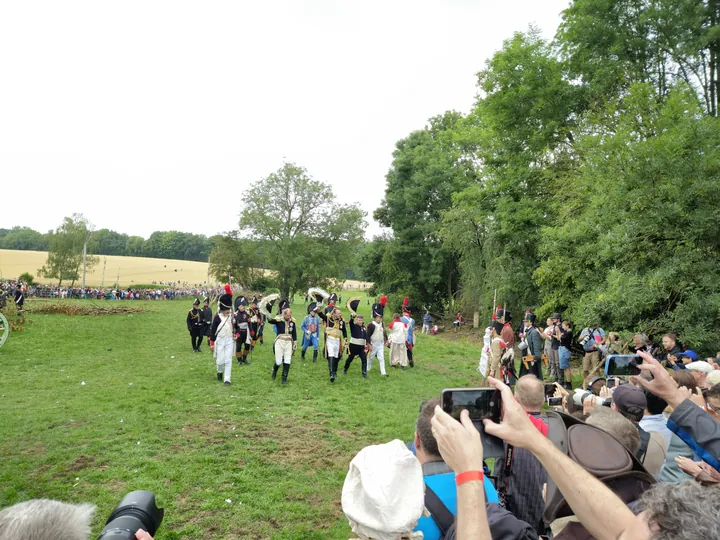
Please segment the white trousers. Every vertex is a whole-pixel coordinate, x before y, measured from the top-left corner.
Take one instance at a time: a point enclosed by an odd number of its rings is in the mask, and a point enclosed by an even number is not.
[[[326,340],[326,348],[328,357],[339,357],[340,349],[340,339],[335,337],[328,336]]]
[[[224,373],[224,382],[231,382],[231,372],[235,347],[235,342],[232,337],[222,336],[218,336],[216,341],[214,354],[216,361],[217,373]]]
[[[430,325],[428,324],[423,324],[421,332],[422,334],[426,334],[429,333],[430,329]]]
[[[384,351],[384,344],[373,344],[370,352],[367,359],[367,371],[371,371],[372,363],[373,358],[377,357],[378,361],[379,361],[380,371],[382,375],[386,374],[385,368]]]
[[[277,339],[275,342],[275,364],[279,366],[283,363],[290,365],[291,361],[293,349],[293,342],[290,340]]]

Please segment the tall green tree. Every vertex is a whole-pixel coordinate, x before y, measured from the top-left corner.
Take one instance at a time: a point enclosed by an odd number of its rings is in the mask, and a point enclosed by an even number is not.
[[[92,226],[82,214],[74,214],[70,217],[64,218],[63,223],[51,234],[50,239],[47,261],[38,272],[40,276],[52,279],[58,279],[58,286],[64,281],[71,280],[71,287],[80,276],[83,260],[83,248],[89,243],[92,232]],[[85,261],[86,268],[90,269],[98,263],[98,258],[87,254]]]
[[[720,347],[717,329],[720,322],[720,228],[720,125],[717,119],[705,117],[692,92],[681,88],[670,92],[665,103],[660,102],[655,89],[649,85],[633,85],[622,102],[608,107],[604,116],[613,119],[614,132],[604,133],[600,130],[584,135],[579,141],[585,162],[574,183],[569,186],[557,226],[546,227],[540,236],[542,261],[535,274],[547,311],[562,309],[579,324],[599,323],[617,330],[642,329],[654,334],[674,330],[691,346],[710,351]]]
[[[384,293],[406,292],[411,298],[413,304],[435,309],[450,305],[454,300],[458,287],[459,274],[455,252],[446,248],[440,233],[443,212],[451,206],[452,194],[467,185],[472,169],[462,159],[462,150],[453,139],[454,130],[463,117],[457,112],[449,111],[442,115],[432,118],[426,128],[411,133],[408,137],[397,142],[392,164],[387,176],[387,186],[384,200],[373,216],[380,224],[392,230],[392,235],[376,246],[383,250],[378,262],[363,265],[365,275],[374,282],[378,291]]]
[[[716,0],[574,0],[564,13],[557,37],[557,43],[567,61],[573,76],[582,81],[589,102],[602,104],[624,93],[634,82],[653,84],[657,97],[664,99],[676,83],[682,81],[695,91],[696,97],[708,114],[718,116],[720,53],[720,2]]]
[[[541,38],[539,30],[531,27],[527,33],[518,33],[504,42],[503,48],[487,61],[485,69],[478,74],[478,85],[481,91],[472,112],[457,126],[456,139],[474,168],[473,181],[453,196],[453,205],[444,212],[442,233],[447,247],[458,253],[462,275],[461,289],[463,305],[487,314],[495,297],[516,309],[535,306],[538,301],[538,289],[531,276],[539,262],[538,246],[540,228],[554,222],[552,196],[575,166],[574,134],[582,101],[577,88],[567,81],[562,63],[554,56],[551,46]]]
[[[285,163],[282,167],[265,178],[249,186],[243,197],[245,204],[240,217],[240,237],[263,242],[263,261],[275,271],[278,287],[284,296],[304,290],[311,286],[329,286],[336,280],[343,280],[348,261],[352,259],[356,248],[362,240],[366,214],[356,205],[338,204],[330,186],[313,179],[304,168],[292,163]]]

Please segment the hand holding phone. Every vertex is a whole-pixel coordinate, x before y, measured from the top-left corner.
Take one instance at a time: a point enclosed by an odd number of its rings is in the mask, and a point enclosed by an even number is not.
[[[500,391],[493,388],[475,388],[473,389],[443,389],[441,396],[441,407],[443,411],[459,422],[462,410],[467,410],[469,418],[480,433],[483,444],[483,453],[486,458],[493,457],[497,458],[504,456],[504,446],[501,440],[486,433],[482,420],[487,419],[500,424],[502,403]]]

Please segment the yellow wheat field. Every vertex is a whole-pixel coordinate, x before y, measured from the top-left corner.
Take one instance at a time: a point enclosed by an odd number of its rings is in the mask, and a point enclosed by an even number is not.
[[[175,283],[194,285],[202,285],[208,281],[208,263],[167,259],[159,259],[138,257],[108,256],[99,255],[99,264],[86,273],[86,284],[90,286],[111,286],[117,283],[123,287],[156,282]],[[38,271],[46,261],[48,252],[12,250],[0,250],[0,279],[13,279],[25,272],[32,274],[39,283],[57,284],[57,280],[50,280],[37,277]],[[351,289],[368,288],[373,284],[354,280],[349,280],[344,283],[344,288]],[[210,277],[210,283],[214,284],[215,280]]]

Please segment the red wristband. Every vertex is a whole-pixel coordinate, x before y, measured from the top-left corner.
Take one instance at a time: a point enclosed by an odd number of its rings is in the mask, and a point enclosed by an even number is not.
[[[459,486],[467,482],[472,481],[483,481],[484,475],[482,471],[467,471],[456,475],[456,486]]]

